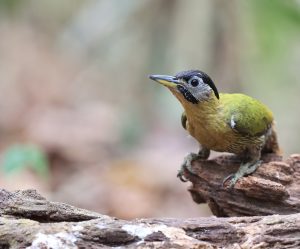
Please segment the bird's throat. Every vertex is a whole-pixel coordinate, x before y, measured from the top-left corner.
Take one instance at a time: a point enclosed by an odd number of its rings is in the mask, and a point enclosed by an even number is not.
[[[213,92],[210,93],[209,97],[205,100],[200,101],[193,96],[189,91],[184,93],[181,93],[186,90],[179,90],[177,91],[172,89],[171,91],[179,101],[185,110],[187,116],[194,116],[192,117],[199,116],[205,118],[206,115],[216,113],[220,103],[219,99],[216,98]]]

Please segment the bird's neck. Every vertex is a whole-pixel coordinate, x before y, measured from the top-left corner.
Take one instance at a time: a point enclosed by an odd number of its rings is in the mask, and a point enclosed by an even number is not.
[[[222,152],[222,148],[214,147],[216,145],[219,138],[218,132],[223,125],[224,120],[221,115],[222,115],[222,107],[220,101],[215,96],[212,92],[207,99],[200,101],[196,104],[191,103],[180,97],[179,100],[184,108],[186,115],[187,119],[186,128],[190,135],[196,139],[200,144],[208,148],[215,148]]]
[[[195,119],[193,118],[199,119],[199,118],[203,120],[205,123],[205,119],[210,117],[209,116],[217,113],[220,105],[219,98],[218,100],[212,91],[208,99],[200,101],[196,104],[194,104],[186,100],[181,94],[177,94],[175,92],[174,94],[178,99],[182,105],[185,110],[188,119]]]

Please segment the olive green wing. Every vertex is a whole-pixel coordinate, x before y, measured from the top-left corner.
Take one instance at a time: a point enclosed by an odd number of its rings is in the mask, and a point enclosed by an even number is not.
[[[187,129],[187,117],[185,112],[183,112],[181,116],[181,123],[183,128],[186,129]]]
[[[246,95],[240,94],[224,94],[220,97],[224,109],[225,117],[226,121],[230,128],[237,132],[246,136],[260,136],[266,133],[270,128],[272,124],[273,120],[273,115],[269,108],[267,107],[259,101],[250,97]]]

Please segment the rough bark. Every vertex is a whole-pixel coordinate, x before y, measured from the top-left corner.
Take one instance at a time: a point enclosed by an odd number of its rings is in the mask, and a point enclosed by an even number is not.
[[[125,248],[300,248],[300,214],[247,217],[218,218],[214,217],[190,219],[143,219],[128,221],[118,219],[73,207],[62,203],[50,202],[39,195],[34,190],[11,192],[0,190],[0,248],[94,248],[120,247]]]
[[[283,161],[281,157],[274,154],[267,154],[263,156],[264,163],[251,175],[240,179],[232,189],[222,185],[223,179],[230,174],[236,172],[241,162],[236,156],[227,155],[221,156],[211,160],[201,161],[194,161],[192,165],[193,174],[185,169],[184,177],[192,183],[189,189],[193,199],[197,203],[207,203],[215,216],[250,216],[261,215],[284,214],[291,214],[300,212],[300,154],[291,155],[287,160]]]

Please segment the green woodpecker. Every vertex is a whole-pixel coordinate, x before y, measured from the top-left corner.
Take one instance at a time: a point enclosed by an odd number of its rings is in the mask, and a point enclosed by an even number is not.
[[[238,179],[244,176],[252,173],[259,167],[262,162],[260,159],[262,152],[278,153],[279,149],[275,132],[273,128],[273,114],[266,106],[257,100],[243,94],[219,94],[217,89],[211,78],[204,72],[197,70],[190,70],[181,72],[174,76],[158,75],[149,75],[151,79],[167,87],[181,103],[184,109],[182,116],[182,126],[200,143],[200,150],[198,154],[191,153],[186,157],[181,169],[178,174],[179,178],[183,181],[183,170],[187,169],[192,173],[191,162],[196,159],[208,159],[211,150],[222,152],[230,152],[241,156],[245,158],[237,172],[225,178],[222,185],[230,179],[229,187],[233,187]]]

